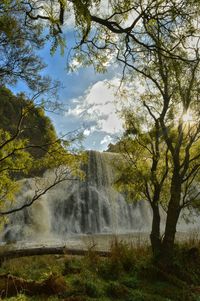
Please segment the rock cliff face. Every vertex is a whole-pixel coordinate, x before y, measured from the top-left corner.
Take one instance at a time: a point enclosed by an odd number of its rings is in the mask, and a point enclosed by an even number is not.
[[[97,233],[123,233],[137,231],[149,231],[151,224],[151,211],[147,203],[143,202],[136,204],[127,203],[124,196],[115,190],[112,185],[114,180],[114,171],[112,165],[112,160],[118,160],[117,155],[110,153],[102,153],[94,151],[88,151],[88,162],[83,168],[86,175],[84,181],[64,182],[58,185],[30,208],[12,216],[4,231],[3,236],[5,240],[30,240],[52,238],[54,237],[64,239],[70,234]],[[33,190],[32,180],[30,179],[25,181],[20,197],[20,199],[26,198]]]

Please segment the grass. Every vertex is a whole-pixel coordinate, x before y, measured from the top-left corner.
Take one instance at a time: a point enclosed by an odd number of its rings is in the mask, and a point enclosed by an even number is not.
[[[51,273],[64,276],[67,286],[66,292],[59,296],[37,296],[29,297],[19,293],[18,295],[11,298],[6,298],[3,300],[16,301],[36,301],[43,300],[56,301],[60,300],[69,301],[107,301],[111,300],[136,301],[200,301],[200,244],[196,242],[188,243],[176,246],[176,256],[174,265],[171,271],[164,271],[155,267],[151,259],[151,253],[149,249],[141,246],[137,248],[115,240],[111,246],[111,252],[109,258],[101,258],[96,255],[94,251],[89,250],[85,257],[55,256],[39,256],[16,259],[9,260],[3,263],[0,269],[0,274],[10,273],[18,277],[40,281],[48,278]],[[195,251],[195,257],[193,256]]]

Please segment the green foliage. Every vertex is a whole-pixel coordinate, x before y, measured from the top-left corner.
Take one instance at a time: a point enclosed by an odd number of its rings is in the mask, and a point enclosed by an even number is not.
[[[25,295],[21,294],[17,295],[16,297],[12,297],[7,300],[11,301],[27,301],[28,299]]]
[[[22,258],[18,259],[13,259],[3,262],[3,263],[0,269],[1,274],[10,272],[9,273],[15,276],[20,277],[27,279],[31,279],[37,281],[41,281],[49,277],[52,273],[57,274],[61,274],[62,271],[64,266],[64,262],[62,259],[58,265],[59,260],[54,256],[45,255],[40,257],[34,256],[31,259],[27,257]]]
[[[25,81],[29,88],[37,91],[39,86],[42,87],[45,80],[40,74],[41,71],[45,66],[42,60],[36,54],[36,49],[40,49],[44,44],[44,39],[42,36],[41,24],[32,24],[31,28],[26,24],[25,17],[22,12],[23,10],[23,5],[18,1],[9,1],[3,0],[0,4],[0,75],[1,85],[9,84],[13,85],[19,80]]]
[[[31,258],[12,259],[4,262],[1,268],[1,273],[10,273],[26,279],[41,280],[47,279],[51,272],[58,274],[62,272],[66,261],[68,262],[67,266],[70,267],[66,276],[67,286],[67,291],[61,296],[67,300],[96,300],[100,301],[119,300],[129,301],[136,300],[141,301],[145,300],[172,301],[198,301],[199,273],[197,265],[199,265],[197,261],[194,263],[190,253],[193,246],[187,243],[187,247],[178,246],[176,252],[177,259],[179,262],[179,266],[176,264],[168,270],[163,270],[163,268],[154,266],[152,263],[147,261],[146,257],[150,255],[147,250],[132,248],[132,253],[127,250],[128,245],[120,243],[115,244],[115,252],[112,247],[111,255],[107,258],[100,258],[92,262],[93,267],[88,257],[83,258],[60,256],[35,256]],[[99,269],[102,263],[109,265],[110,261],[114,262],[115,256],[117,266],[121,256],[126,258],[128,253],[130,262],[133,256],[135,269],[127,270],[123,274],[119,274],[116,278],[109,277],[103,278],[99,273]],[[24,295],[19,295],[14,299],[12,298],[4,300],[29,300],[33,301],[42,300],[56,300],[57,296],[39,296],[27,297]],[[187,270],[189,278],[185,279],[185,272]],[[120,252],[117,259],[117,247]],[[115,272],[110,268],[110,275]],[[75,267],[79,267],[78,274]],[[195,277],[195,282],[190,281]],[[125,260],[122,257],[122,262]]]
[[[75,14],[76,24],[82,28],[82,32],[83,36],[87,37],[88,32],[90,31],[91,25],[91,21],[90,16],[89,7],[88,7],[91,1],[85,1],[85,3],[84,3],[81,1],[74,1],[73,6],[74,4],[74,10]]]
[[[116,266],[121,264],[122,270],[124,270],[126,272],[130,272],[134,269],[136,260],[134,254],[134,248],[130,245],[126,244],[122,241],[118,241],[116,238],[111,245],[110,251],[111,250],[110,258],[111,266],[113,263],[113,267],[115,264]]]
[[[37,188],[35,194],[32,199],[34,202],[40,195],[43,195],[46,191],[60,182],[68,179],[83,178],[83,172],[79,169],[82,162],[86,159],[86,155],[82,155],[80,151],[72,150],[70,142],[62,138],[58,140],[50,119],[46,117],[42,108],[34,105],[33,101],[27,100],[22,93],[15,97],[6,87],[0,87],[0,112],[2,117],[0,121],[0,206],[1,212],[8,212],[9,208],[13,207],[13,202],[16,198],[16,194],[19,192],[21,183],[19,180],[23,177],[27,177],[42,176],[47,169],[52,169],[52,175],[45,179],[40,180],[36,179]]]
[[[109,282],[107,288],[107,292],[108,296],[109,296],[113,298],[117,298],[121,299],[126,300],[128,295],[129,295],[129,291],[127,287],[122,284],[121,284],[117,282]]]
[[[63,272],[63,275],[76,274],[80,273],[82,266],[82,262],[76,258],[77,259],[71,258],[70,258],[65,261]]]
[[[101,282],[96,279],[91,273],[85,272],[76,277],[72,282],[72,284],[74,287],[76,294],[78,293],[81,294],[86,295],[93,298],[100,297],[102,294]]]
[[[166,163],[166,159],[167,148],[162,140],[159,143],[160,152],[158,156],[153,156],[153,151],[156,140],[154,136],[154,128],[148,132],[138,131],[133,135],[128,132],[116,145],[111,147],[113,152],[114,151],[121,153],[121,160],[119,160],[118,164],[113,163],[117,171],[117,179],[114,186],[120,191],[126,194],[127,198],[131,201],[139,201],[143,200],[152,201],[154,197],[155,185],[160,183],[164,178],[160,199],[158,200],[164,207],[168,203],[169,185],[168,178],[165,178],[165,174],[167,169],[170,164],[170,154]],[[151,169],[156,161],[156,170]],[[149,189],[147,194],[147,185]]]
[[[20,94],[16,96],[11,93],[7,88],[1,86],[0,91],[0,113],[2,117],[0,121],[0,128],[5,131],[9,132],[11,136],[17,135],[17,139],[24,139],[28,140],[29,144],[35,146],[29,149],[30,154],[35,158],[33,159],[42,158],[48,150],[49,145],[56,141],[56,134],[53,126],[49,118],[45,116],[44,110],[40,107],[36,107],[32,101],[26,99],[24,95]]]
[[[122,280],[120,282],[125,286],[130,289],[137,289],[135,288],[139,287],[140,283],[139,285],[139,281],[137,273],[131,273],[133,274],[128,274],[124,276]]]
[[[0,168],[1,166],[0,175],[0,201],[1,207],[5,205],[5,198],[9,201],[13,201],[16,192],[19,188],[19,183],[13,179],[12,175],[16,174],[21,172],[28,173],[30,169],[33,162],[31,155],[27,152],[23,150],[27,147],[27,140],[18,139],[17,141],[12,141],[4,146],[4,147],[0,149]],[[0,146],[11,138],[10,133],[0,130]]]

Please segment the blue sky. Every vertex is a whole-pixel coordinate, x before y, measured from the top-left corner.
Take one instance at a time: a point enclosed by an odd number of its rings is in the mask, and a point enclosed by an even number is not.
[[[50,53],[50,44],[46,44],[45,48],[38,53],[43,58],[45,63],[47,66],[43,72],[44,75],[49,75],[52,79],[59,80],[64,88],[59,90],[59,101],[62,102],[66,110],[58,114],[46,112],[51,119],[59,136],[75,130],[83,130],[85,138],[83,141],[83,145],[85,149],[105,150],[110,142],[115,142],[120,135],[122,128],[122,123],[119,117],[116,113],[117,109],[116,101],[117,97],[115,94],[119,85],[119,66],[112,65],[108,69],[107,73],[103,74],[96,74],[92,66],[87,68],[81,68],[72,73],[67,72],[66,68],[68,51],[73,46],[74,40],[74,34],[71,30],[66,33],[67,43],[67,48],[64,55],[61,56],[59,48],[53,56]],[[20,82],[14,90],[15,92],[26,91],[26,86]],[[110,89],[108,87],[108,82],[114,86]]]

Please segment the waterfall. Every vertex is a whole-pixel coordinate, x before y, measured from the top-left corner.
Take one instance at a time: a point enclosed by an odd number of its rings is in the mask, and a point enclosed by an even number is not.
[[[116,234],[138,232],[150,232],[151,226],[152,215],[150,207],[147,202],[127,202],[125,196],[114,189],[113,184],[115,177],[115,172],[112,162],[119,160],[119,155],[111,153],[102,153],[94,151],[88,151],[88,161],[83,168],[85,175],[84,180],[74,180],[62,182],[49,191],[32,205],[32,206],[12,215],[9,221],[5,226],[2,235],[2,239],[6,241],[18,241],[23,240],[34,241],[52,239],[60,239],[64,240],[72,234],[87,234],[110,233]],[[18,201],[24,200],[29,196],[33,195],[35,190],[33,179],[26,179],[23,183],[21,192],[18,196]],[[48,172],[45,177],[49,177],[52,175]]]
[[[151,225],[151,210],[146,202],[134,203],[129,203],[125,200],[125,196],[115,190],[113,186],[114,178],[114,170],[112,164],[112,160],[118,160],[118,155],[110,153],[102,153],[95,151],[88,151],[88,162],[83,168],[85,175],[84,180],[65,181],[59,184],[34,203],[31,207],[12,215],[5,227],[2,235],[4,240],[10,241],[31,240],[45,239],[54,237],[64,239],[70,234],[116,233],[121,233],[145,231],[149,230]],[[34,191],[33,179],[26,179],[22,186],[22,190],[17,199],[23,200],[28,196],[33,195]]]
[[[88,163],[84,169],[86,175],[84,182],[73,183],[67,187],[65,183],[50,192],[51,197],[51,212],[53,212],[52,221],[53,231],[63,235],[66,233],[97,233],[139,231],[149,228],[151,222],[149,206],[145,202],[142,204],[130,204],[126,202],[124,196],[115,190],[112,185],[114,180],[114,172],[112,166],[112,161],[113,157],[118,155],[107,153],[102,153],[94,151],[90,151],[88,154]]]

